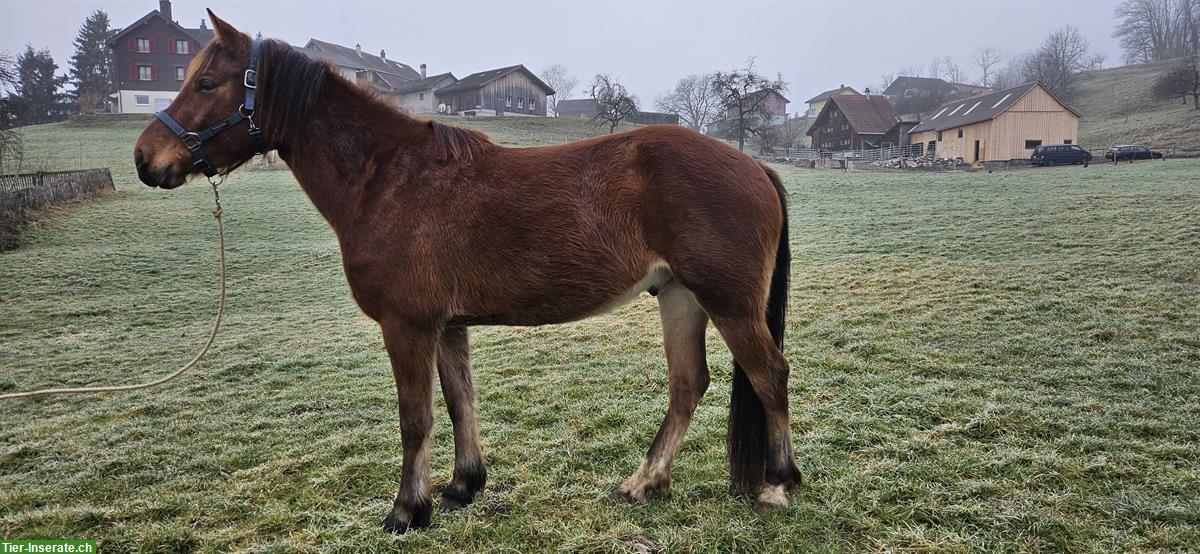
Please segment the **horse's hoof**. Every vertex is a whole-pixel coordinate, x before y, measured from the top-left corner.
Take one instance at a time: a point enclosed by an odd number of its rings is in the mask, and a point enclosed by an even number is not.
[[[666,498],[670,496],[670,482],[665,480],[654,485],[645,482],[632,485],[627,482],[619,487],[613,494],[614,500],[624,503],[635,504],[645,504],[649,498],[655,497]]]
[[[759,515],[764,515],[771,512],[782,509],[787,508],[788,506],[787,502],[780,503],[756,500],[753,507],[754,512]]]
[[[426,499],[413,507],[405,507],[397,504],[388,516],[383,519],[381,526],[385,531],[395,534],[402,534],[412,530],[429,527],[431,523],[432,503]]]
[[[443,490],[440,503],[440,508],[448,510],[455,510],[460,509],[470,504],[474,500],[475,492],[470,490],[463,485],[455,484],[451,484]]]
[[[755,513],[761,515],[780,509],[786,508],[788,504],[785,492],[787,488],[783,485],[774,485],[764,484],[757,495],[753,509]]]

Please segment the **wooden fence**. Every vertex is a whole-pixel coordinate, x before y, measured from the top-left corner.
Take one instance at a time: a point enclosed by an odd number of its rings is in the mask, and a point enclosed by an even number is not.
[[[11,210],[35,209],[46,205],[58,203],[77,198],[93,196],[105,191],[111,191],[115,189],[109,168],[85,170],[29,173],[10,175],[0,175],[0,207]]]

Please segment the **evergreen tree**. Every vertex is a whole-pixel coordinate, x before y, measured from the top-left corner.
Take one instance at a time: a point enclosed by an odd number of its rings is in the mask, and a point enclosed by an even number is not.
[[[17,69],[16,98],[18,105],[20,122],[25,125],[45,123],[65,119],[68,112],[65,95],[60,92],[61,87],[67,82],[68,77],[55,75],[58,68],[48,49],[36,51],[28,44],[26,50],[17,58]]]
[[[113,74],[115,65],[114,54],[108,43],[114,32],[110,26],[109,17],[103,10],[97,9],[84,21],[74,42],[76,52],[71,59],[70,81],[75,87],[75,94],[81,110],[92,110],[116,91]]]

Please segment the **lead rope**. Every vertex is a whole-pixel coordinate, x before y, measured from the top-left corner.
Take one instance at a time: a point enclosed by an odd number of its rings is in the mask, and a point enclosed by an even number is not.
[[[226,264],[222,212],[218,188],[223,181],[223,176],[217,179],[209,178],[213,193],[214,205],[212,211],[217,223],[220,265],[220,281],[218,310],[209,335],[201,350],[187,363],[172,373],[159,379],[143,383],[127,385],[69,388],[52,388],[5,394],[0,395],[1,400],[60,394],[73,394],[128,391],[153,387],[167,382],[180,376],[196,365],[207,352],[213,343],[218,332],[225,307],[226,275]]]

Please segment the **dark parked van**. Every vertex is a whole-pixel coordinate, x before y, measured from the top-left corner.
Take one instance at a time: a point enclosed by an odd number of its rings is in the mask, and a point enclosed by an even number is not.
[[[1036,147],[1031,157],[1032,165],[1045,166],[1071,164],[1082,164],[1086,167],[1092,159],[1092,155],[1086,150],[1077,145],[1069,144],[1060,144],[1056,145],[1041,145]]]

